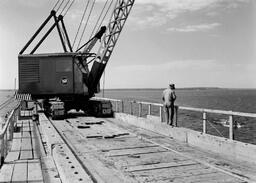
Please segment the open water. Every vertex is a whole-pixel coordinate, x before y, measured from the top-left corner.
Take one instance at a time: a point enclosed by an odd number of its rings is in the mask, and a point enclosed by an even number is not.
[[[6,114],[11,111],[12,107],[11,105],[7,105],[6,107],[6,105],[2,106],[3,103],[9,99],[14,95],[14,91],[12,90],[0,90],[0,126],[3,122],[4,124]]]
[[[177,89],[176,91],[177,99],[176,104],[180,106],[194,107],[210,109],[215,109],[251,113],[256,113],[256,89]],[[104,96],[109,98],[120,99],[127,101],[135,100],[142,101],[152,102],[157,103],[162,103],[161,98],[163,89],[120,89],[116,90],[104,90]],[[256,144],[256,118],[248,118],[235,116],[234,120],[239,124],[240,128],[235,129],[234,133],[235,135],[235,140],[242,141],[248,143]],[[184,111],[179,111],[178,120],[178,126],[184,127],[199,131],[202,131],[202,114],[198,112],[192,112],[182,110]],[[208,115],[207,129],[207,133],[219,136],[228,137],[228,127],[222,125],[228,120],[228,116],[222,115]],[[14,94],[14,92],[10,90],[0,90],[0,104],[4,102]],[[154,115],[159,115],[159,108],[153,108]],[[147,108],[148,107],[144,106],[144,117],[147,113]],[[98,96],[102,97],[102,92]]]
[[[199,89],[176,89],[177,100],[176,104],[180,106],[194,107],[198,108],[213,109],[241,112],[252,113],[256,113],[256,89],[234,89],[203,88]],[[136,100],[141,101],[145,101],[157,103],[162,103],[161,98],[163,89],[118,89],[114,90],[104,90],[104,96],[109,98],[122,99],[126,101]],[[243,142],[256,144],[256,118],[251,118],[241,117],[235,116],[234,119],[238,124],[239,128],[234,130],[234,136],[235,140],[243,141]],[[180,126],[192,129],[199,131],[202,131],[202,113],[196,112],[192,112],[183,110],[179,111],[178,120],[178,126]],[[222,125],[228,120],[228,116],[224,115],[213,115],[209,114],[207,124],[207,133],[219,136],[228,137],[228,127]],[[155,108],[155,115],[159,115],[159,110]],[[103,91],[98,96],[103,96]],[[146,109],[144,109],[144,113],[147,113]]]

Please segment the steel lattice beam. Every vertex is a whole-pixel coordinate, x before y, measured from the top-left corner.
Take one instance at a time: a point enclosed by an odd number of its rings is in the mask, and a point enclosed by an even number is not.
[[[93,94],[96,90],[97,84],[98,84],[111,55],[122,30],[132,8],[135,1],[136,0],[117,0],[117,1],[109,22],[106,33],[103,38],[103,40],[97,54],[96,60],[93,65],[89,76],[88,82],[90,85],[91,90],[91,94]]]

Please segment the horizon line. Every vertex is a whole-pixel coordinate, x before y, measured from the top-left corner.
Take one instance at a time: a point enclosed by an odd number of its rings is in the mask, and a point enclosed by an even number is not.
[[[244,88],[230,87],[176,87],[176,91],[178,89],[256,89],[256,88],[242,87]],[[167,87],[148,87],[140,88],[136,88],[130,87],[132,88],[104,88],[104,90],[138,90],[138,89],[142,90],[157,89],[163,89]],[[2,90],[18,90],[16,89],[9,89],[5,88],[5,89],[0,88],[0,92]],[[103,90],[103,88],[99,89],[102,90]]]

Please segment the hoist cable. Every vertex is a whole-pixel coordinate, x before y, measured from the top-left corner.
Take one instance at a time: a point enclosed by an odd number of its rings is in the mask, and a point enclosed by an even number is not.
[[[57,13],[64,2],[66,0],[62,0],[62,1],[56,11]]]
[[[64,46],[65,44],[66,46],[67,38],[63,29],[64,28],[60,28],[60,29],[63,39]]]
[[[64,6],[60,14],[61,15],[63,13],[70,1],[71,0],[68,0],[66,4]]]
[[[105,86],[105,73],[106,71],[104,69],[103,76],[103,81],[102,92],[103,90],[102,95],[104,96],[102,96],[104,99]]]
[[[73,48],[75,43],[79,32],[84,18],[86,12],[88,8],[89,2],[91,1],[88,0],[83,13],[81,20],[79,24],[78,30],[77,30],[72,46],[72,50]]]
[[[89,38],[93,38],[92,37],[94,34],[96,28],[100,20],[102,15],[109,0],[107,0],[104,5],[100,14],[95,25]]]
[[[53,7],[52,10],[54,10],[60,1],[61,0],[58,0]]]
[[[107,15],[113,3],[113,0],[111,0],[111,1],[106,12],[105,13],[104,17],[102,19],[97,31],[99,31],[100,27],[102,26],[103,22]]]
[[[93,0],[93,3],[88,16],[86,22],[86,23],[83,29],[79,42],[77,48],[78,49],[80,45],[82,39],[86,28],[91,15],[93,9],[95,4],[96,0]]]
[[[67,9],[63,16],[64,18],[65,16],[72,6],[75,1],[76,0],[73,0]]]

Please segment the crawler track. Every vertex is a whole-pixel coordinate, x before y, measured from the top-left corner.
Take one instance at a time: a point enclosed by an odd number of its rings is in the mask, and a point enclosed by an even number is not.
[[[182,153],[176,149],[184,147],[179,147],[171,139],[152,132],[132,127],[126,127],[114,119],[103,119],[88,117],[77,117],[64,120],[52,120],[51,122],[86,171],[91,177],[94,182],[146,182],[205,182],[209,183],[218,182],[230,182],[234,183],[243,182],[247,182],[247,179],[218,168],[209,164],[200,161]]]

